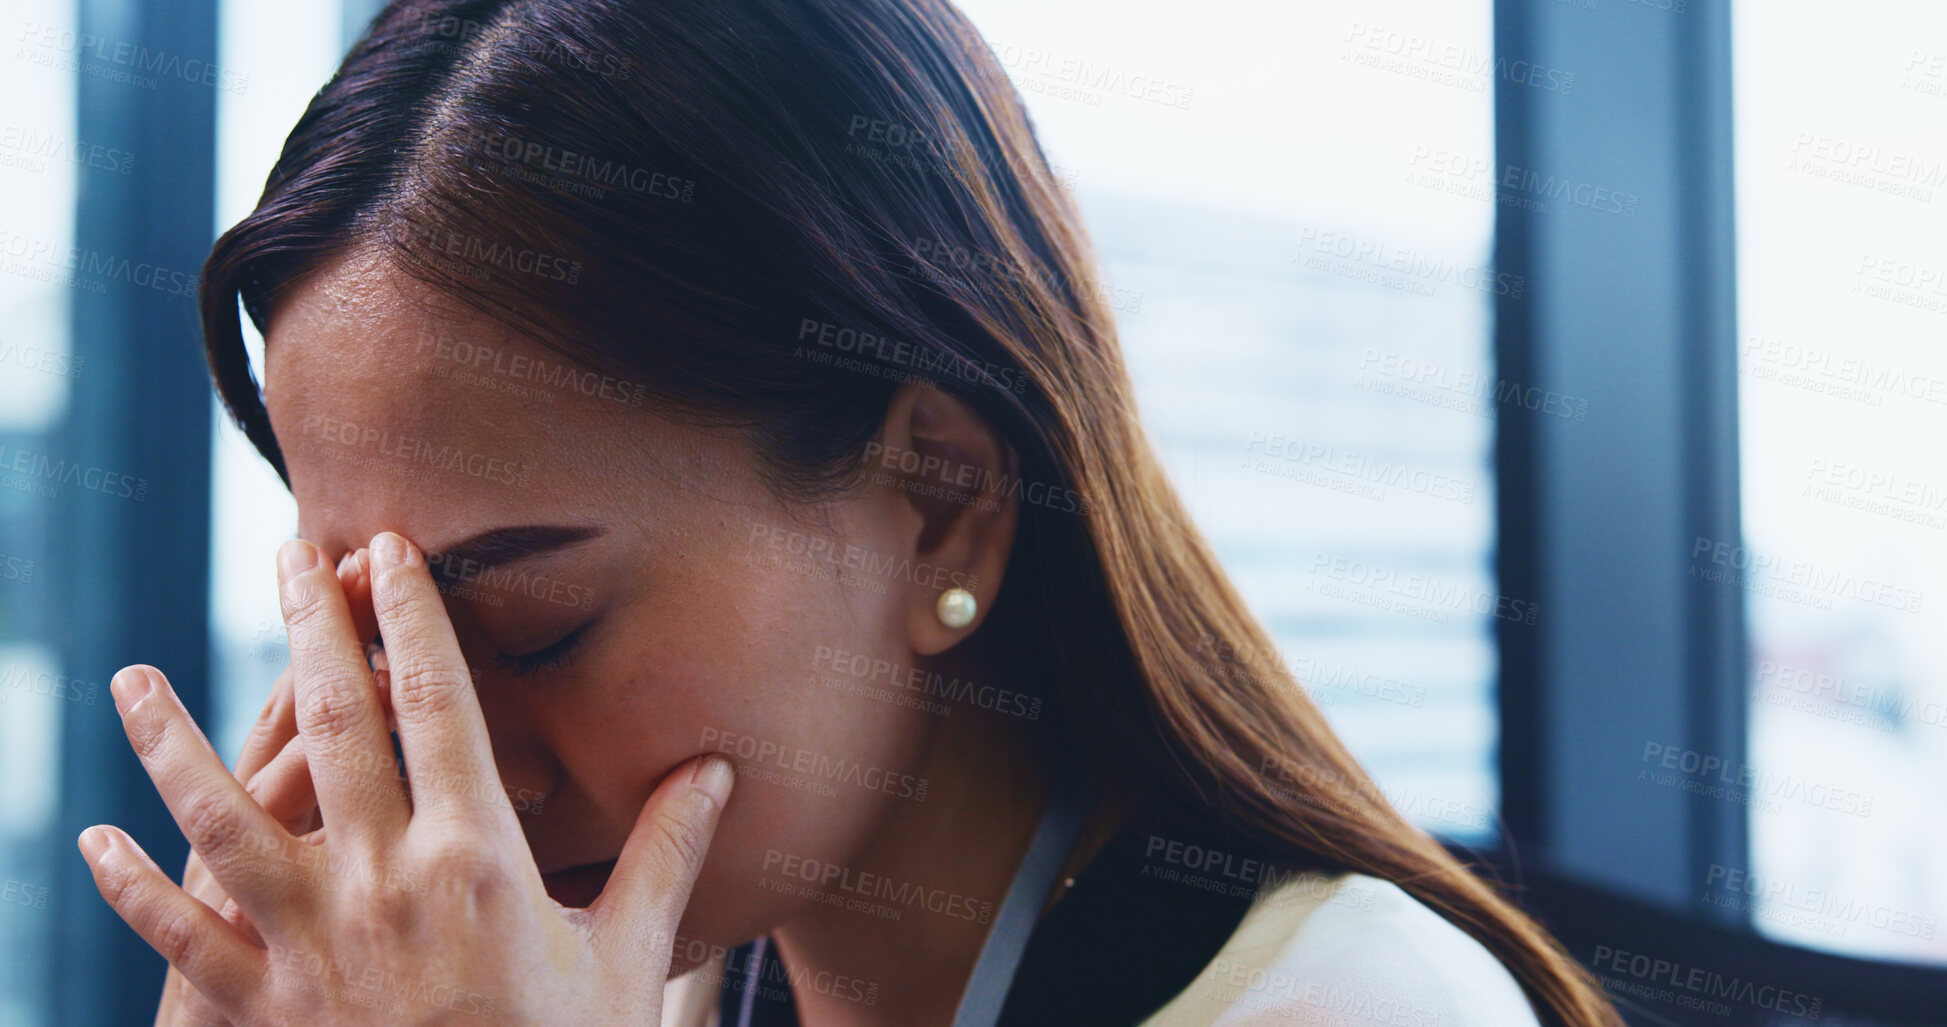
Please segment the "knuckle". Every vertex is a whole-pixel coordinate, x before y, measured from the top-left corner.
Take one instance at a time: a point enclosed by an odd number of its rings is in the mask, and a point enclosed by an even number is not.
[[[308,678],[318,676],[351,676],[369,674],[370,666],[362,652],[347,639],[329,635],[310,636],[299,633],[304,642],[294,642],[290,649],[293,671]]]
[[[423,718],[435,717],[453,711],[472,684],[470,675],[433,661],[400,658],[394,661],[389,673],[389,691],[396,710],[401,714]]]
[[[654,849],[666,870],[674,872],[688,872],[701,865],[707,848],[707,840],[699,825],[687,816],[669,816],[656,819],[654,826],[656,844]]]
[[[203,791],[186,798],[180,817],[180,823],[186,837],[197,852],[203,855],[206,862],[212,861],[217,854],[227,852],[233,848],[241,832],[241,827],[228,797],[213,791]]]
[[[174,910],[159,919],[154,926],[154,947],[171,965],[185,965],[191,962],[199,947],[202,926],[190,910]]]
[[[333,679],[309,690],[304,704],[306,715],[305,720],[311,730],[306,733],[316,736],[340,736],[348,734],[363,726],[372,713],[371,705],[353,692],[350,683]]]
[[[405,612],[408,606],[408,593],[394,576],[397,571],[389,571],[374,578],[371,583],[370,596],[373,611],[382,621],[394,618]]]
[[[465,894],[481,895],[497,892],[503,885],[508,875],[503,862],[497,854],[482,846],[463,842],[446,844],[431,861],[429,879],[439,882],[442,887]]]
[[[425,910],[415,897],[396,889],[367,887],[360,890],[356,908],[361,911],[361,918],[373,933],[388,938],[412,937],[425,917]]]
[[[127,907],[139,898],[141,877],[137,869],[118,861],[104,861],[98,865],[96,872],[97,886],[107,903],[121,912],[128,912]]]
[[[359,872],[347,874],[340,882],[340,895],[351,908],[361,912],[360,919],[369,927],[399,919],[414,912],[416,908],[407,898],[380,886],[378,875],[369,867],[361,867]]]
[[[170,714],[174,712],[161,703],[144,703],[133,709],[124,720],[124,727],[132,749],[141,761],[147,764],[156,759],[167,746],[173,729]]]
[[[415,572],[417,567],[393,566],[372,578],[371,591],[375,612],[394,612],[410,604],[418,594],[422,579]]]
[[[304,573],[291,578],[280,590],[280,605],[284,621],[289,629],[305,628],[329,613],[331,596],[321,580],[311,573]],[[291,645],[299,645],[299,638],[291,637]]]

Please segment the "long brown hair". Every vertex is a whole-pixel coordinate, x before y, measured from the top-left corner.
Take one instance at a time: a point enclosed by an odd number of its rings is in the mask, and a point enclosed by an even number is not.
[[[1621,1023],[1590,979],[1542,929],[1389,805],[1289,674],[1187,514],[1143,435],[1112,319],[1077,210],[1051,174],[1020,101],[987,45],[947,0],[394,0],[378,16],[292,130],[255,211],[220,238],[205,267],[201,300],[210,368],[231,416],[289,482],[240,334],[238,300],[261,330],[281,290],[355,245],[381,245],[396,268],[490,313],[575,362],[642,386],[670,411],[748,431],[782,490],[805,499],[833,495],[862,479],[863,456],[898,382],[917,375],[979,409],[1015,447],[1021,480],[1041,487],[1024,499],[1018,543],[987,629],[1047,678],[1067,738],[1132,807],[1167,822],[1206,825],[1297,864],[1372,875],[1394,882],[1494,951],[1523,985],[1546,1023],[1589,1027]]]

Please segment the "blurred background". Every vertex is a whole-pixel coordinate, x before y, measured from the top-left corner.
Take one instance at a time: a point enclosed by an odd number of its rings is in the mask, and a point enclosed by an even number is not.
[[[1775,0],[1209,0],[962,0],[1031,110],[1043,145],[1093,231],[1149,428],[1191,506],[1298,677],[1400,809],[1515,888],[1640,1024],[1947,1023],[1947,457],[1947,8],[1918,0],[1841,5]],[[251,208],[285,134],[378,5],[361,0],[9,0],[0,81],[0,947],[0,1025],[147,1023],[164,968],[97,896],[73,839],[89,823],[124,825],[173,873],[186,852],[116,723],[106,681],[122,664],[152,661],[167,672],[229,757],[286,659],[270,557],[296,525],[291,497],[215,406],[201,360],[194,280],[210,242]]]

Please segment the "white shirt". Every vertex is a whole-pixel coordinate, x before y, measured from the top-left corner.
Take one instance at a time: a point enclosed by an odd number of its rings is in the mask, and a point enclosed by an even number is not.
[[[1392,883],[1363,875],[1294,874],[1276,887],[1263,889],[1223,948],[1188,987],[1141,1025],[1148,1027],[1539,1027],[1539,1022],[1511,972],[1481,944]],[[665,993],[664,1027],[713,1027],[720,974],[707,969],[670,984]]]
[[[1189,987],[1144,1023],[1143,1027],[1261,1027],[1302,1024],[1331,1027],[1539,1027],[1536,1016],[1515,978],[1486,947],[1390,882],[1358,874],[1301,874],[1259,894],[1235,933]]]

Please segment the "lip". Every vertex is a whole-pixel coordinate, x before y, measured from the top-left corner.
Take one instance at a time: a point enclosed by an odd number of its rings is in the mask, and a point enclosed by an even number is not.
[[[592,904],[605,887],[617,863],[616,857],[605,860],[573,866],[541,874],[548,895],[564,907],[584,908]]]

